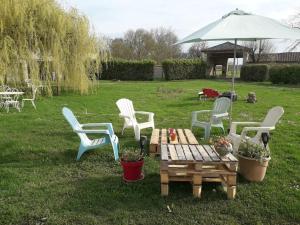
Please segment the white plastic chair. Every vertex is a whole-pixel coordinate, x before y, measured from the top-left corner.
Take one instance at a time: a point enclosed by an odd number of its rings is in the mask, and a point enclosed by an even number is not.
[[[133,127],[135,135],[135,138],[138,142],[140,139],[140,132],[141,130],[146,128],[150,128],[154,129],[155,128],[154,121],[154,113],[150,112],[139,111],[135,111],[133,105],[132,101],[128,99],[119,99],[116,103],[117,107],[119,108],[120,112],[119,116],[123,118],[124,118],[124,123],[122,131],[122,135],[124,134],[123,133],[126,128]],[[138,123],[136,119],[136,114],[139,114],[148,115],[148,121],[143,123]]]
[[[7,112],[8,114],[10,106],[14,107],[15,108],[20,112],[21,111],[20,109],[19,96],[18,94],[13,94],[15,95],[8,95],[7,94],[6,99],[3,104],[3,105]],[[7,89],[6,91],[11,92],[19,92],[19,90],[15,88],[9,88],[11,89]]]
[[[26,82],[27,87],[32,87],[33,86],[32,81],[31,79],[25,79],[25,84]]]
[[[36,95],[38,88],[39,87],[32,86],[32,98],[23,98],[22,101],[22,108],[24,107],[24,103],[25,101],[29,101],[31,102],[33,107],[36,109],[36,106],[34,100],[35,102]]]
[[[228,139],[232,140],[234,153],[237,153],[238,151],[239,146],[242,140],[247,140],[254,143],[263,145],[263,143],[261,137],[261,133],[265,133],[269,134],[270,131],[275,129],[275,126],[284,113],[284,109],[280,106],[276,106],[276,107],[271,108],[268,112],[263,122],[232,122],[230,130],[228,137]],[[240,135],[236,133],[237,131],[237,125],[250,125],[243,128],[241,133]],[[247,136],[248,131],[255,131],[257,132],[255,136],[251,137]]]
[[[208,110],[194,111],[192,113],[192,117],[191,128],[196,127],[201,127],[205,129],[205,134],[204,138],[207,139],[209,138],[211,129],[213,127],[221,128],[223,130],[224,134],[225,132],[222,120],[225,118],[228,118],[228,110],[230,106],[230,99],[225,97],[222,97],[215,100],[214,105],[212,110]],[[207,121],[198,120],[198,115],[204,114],[208,114],[206,113],[210,113],[210,119],[211,120]]]
[[[62,110],[64,116],[71,126],[74,132],[80,137],[81,141],[78,152],[77,156],[77,160],[79,160],[83,153],[89,150],[99,148],[107,144],[111,144],[113,148],[114,156],[115,160],[118,160],[119,156],[118,153],[119,147],[119,143],[118,138],[114,133],[113,127],[111,123],[96,123],[80,124],[76,118],[71,110],[66,107],[65,106]],[[87,135],[88,134],[100,134],[105,137],[97,139],[90,140]],[[85,128],[89,127],[94,129],[82,129]],[[99,127],[105,127],[105,129],[99,129]],[[97,127],[97,129],[94,128]]]

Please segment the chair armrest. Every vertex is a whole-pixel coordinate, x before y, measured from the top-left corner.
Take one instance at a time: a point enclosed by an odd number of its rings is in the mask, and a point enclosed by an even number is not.
[[[199,111],[193,111],[192,114],[192,121],[198,121],[198,114],[202,114],[211,112],[213,110],[201,110]]]
[[[148,119],[149,121],[153,121],[154,115],[155,114],[151,112],[139,111],[135,111],[135,114],[138,114],[149,115]]]
[[[244,127],[241,134],[241,139],[244,139],[248,131],[255,131],[268,132],[275,129],[274,125],[273,127]]]
[[[213,110],[202,110],[198,111],[193,111],[192,114],[198,114],[211,112]]]
[[[100,127],[104,126],[107,127],[108,130],[111,136],[112,134],[113,136],[114,132],[113,128],[112,123],[89,123],[85,124],[81,124],[81,127]]]
[[[105,134],[109,135],[110,134],[108,130],[89,130],[79,129],[81,130],[76,129],[74,130],[73,131],[77,133],[93,134]]]
[[[261,125],[261,122],[232,122],[232,124],[241,125]]]
[[[86,124],[81,124],[82,127],[93,127],[106,126],[106,127],[112,124],[110,123],[88,123]]]
[[[214,114],[212,117],[216,119],[227,117],[228,117],[229,113],[221,113],[219,114]]]
[[[233,133],[236,134],[237,126],[238,125],[257,125],[257,126],[261,125],[261,122],[232,122],[231,124],[229,133]]]
[[[124,115],[120,113],[119,116],[119,117],[126,118],[130,120],[131,120],[131,117],[129,116]]]
[[[135,111],[136,114],[146,114],[144,115],[153,114],[153,115],[155,114],[151,112],[139,111]]]

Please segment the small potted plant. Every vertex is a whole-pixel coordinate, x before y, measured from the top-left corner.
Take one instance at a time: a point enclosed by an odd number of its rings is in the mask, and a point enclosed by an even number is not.
[[[239,148],[238,152],[239,166],[239,171],[246,179],[250,181],[254,181],[258,182],[263,180],[265,176],[268,165],[269,162],[271,158],[270,156],[270,152],[268,148],[258,144],[252,143],[248,141],[243,140],[240,145]]]
[[[123,180],[127,182],[131,182],[141,180],[145,177],[144,176],[142,170],[142,169],[144,162],[144,154],[138,149],[132,148],[128,148],[123,151],[123,153],[121,157],[121,163],[123,170]]]
[[[233,151],[232,145],[230,140],[229,140],[224,137],[218,137],[215,139],[213,144],[215,149],[221,157],[223,157],[227,155],[228,153],[232,153]]]

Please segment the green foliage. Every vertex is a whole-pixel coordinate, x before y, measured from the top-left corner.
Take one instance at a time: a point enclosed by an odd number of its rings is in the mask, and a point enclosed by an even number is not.
[[[110,46],[110,50],[113,58],[120,58],[130,60],[135,60],[150,59],[154,60],[159,63],[166,59],[171,58],[175,58],[180,57],[181,51],[180,45],[174,45],[178,40],[177,36],[171,29],[167,29],[163,27],[160,27],[155,29],[151,29],[150,31],[143,29],[132,30],[128,30],[125,34],[123,38],[117,38],[111,41]]]
[[[271,82],[276,84],[280,83],[289,84],[296,84],[300,83],[300,65],[298,64],[275,64],[271,66],[269,73]]]
[[[99,62],[99,52],[102,44],[97,42],[95,36],[91,34],[88,19],[73,9],[67,12],[54,0],[2,0],[0,10],[0,83],[10,82],[15,84],[24,81],[24,75],[29,71],[29,76],[35,85],[43,82],[48,88],[49,94],[51,94],[51,89],[52,73],[55,72],[56,76],[55,84],[60,88],[66,86],[74,90],[78,90],[82,93],[87,92],[90,84],[89,75],[99,71],[99,63],[95,67],[90,66],[95,62]],[[41,74],[40,62],[43,62],[42,75]],[[105,58],[106,54],[101,55]]]
[[[151,60],[139,60],[141,61],[133,60],[129,60],[115,59],[117,60],[112,60],[104,63],[103,61],[102,66],[102,72],[100,76],[100,79],[109,80],[153,80],[153,73],[155,62]]]
[[[244,64],[241,68],[240,76],[241,80],[246,81],[253,81],[257,82],[266,81],[268,78],[268,65],[262,64],[246,64],[245,66]]]
[[[205,78],[206,76],[206,63],[203,61],[199,59],[170,59],[162,62],[163,70],[165,75],[165,79],[168,80],[175,80],[194,79],[198,79]]]
[[[270,152],[268,148],[264,148],[262,145],[258,144],[252,143],[249,141],[247,141],[243,140],[240,145],[238,150],[240,155],[260,161],[269,157],[270,157]]]
[[[144,157],[140,150],[135,148],[125,148],[122,153],[122,157],[120,158],[124,161],[129,162],[134,162],[142,160]]]

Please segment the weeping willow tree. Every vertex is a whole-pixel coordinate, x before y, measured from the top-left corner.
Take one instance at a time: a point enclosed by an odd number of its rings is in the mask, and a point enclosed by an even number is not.
[[[0,0],[0,83],[11,82],[20,82],[25,80],[24,76],[28,71],[29,77],[33,83],[43,83],[48,89],[51,95],[51,85],[54,79],[56,85],[60,88],[67,87],[85,94],[89,89],[91,83],[90,79],[90,75],[99,72],[100,60],[107,57],[104,51],[100,51],[103,45],[90,30],[90,26],[87,18],[79,13],[76,9],[65,10],[54,0]]]

